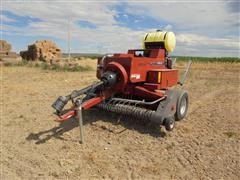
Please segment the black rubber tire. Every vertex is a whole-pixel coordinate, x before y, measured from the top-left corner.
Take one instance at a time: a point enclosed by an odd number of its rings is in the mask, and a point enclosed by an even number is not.
[[[172,117],[169,117],[165,118],[165,120],[164,125],[166,130],[168,131],[172,131],[174,129],[175,125],[175,118],[171,116]]]
[[[176,107],[176,111],[174,117],[175,115],[175,120],[178,121],[182,120],[186,115],[188,110],[189,101],[188,94],[186,91],[184,91],[180,93],[179,94]]]

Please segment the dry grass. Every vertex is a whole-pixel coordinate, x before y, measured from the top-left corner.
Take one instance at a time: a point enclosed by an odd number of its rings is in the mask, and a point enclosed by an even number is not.
[[[239,166],[240,162],[239,155],[240,129],[239,112],[239,72],[240,66],[236,63],[231,64],[225,63],[193,63],[188,79],[182,88],[188,91],[190,103],[187,117],[182,121],[177,123],[176,129],[171,132],[167,132],[165,136],[160,135],[159,126],[157,131],[134,120],[123,120],[118,122],[119,116],[110,114],[103,111],[90,111],[84,112],[84,132],[86,143],[82,145],[78,144],[79,136],[78,122],[73,120],[60,124],[53,121],[51,103],[60,95],[65,95],[76,89],[80,89],[90,84],[96,80],[95,71],[72,72],[60,72],[45,70],[38,68],[21,66],[1,67],[3,71],[3,98],[2,102],[3,116],[1,120],[2,128],[2,142],[1,160],[3,179],[127,179],[239,179],[240,175]],[[82,65],[95,66],[96,60],[83,60]],[[181,71],[186,67],[184,63],[179,65]],[[161,135],[165,132],[163,127]]]
[[[96,60],[88,59],[76,60],[68,61],[64,59],[54,63],[50,64],[44,62],[38,61],[26,61],[24,60],[20,62],[15,63],[11,62],[4,62],[3,65],[6,66],[19,66],[34,67],[41,68],[44,70],[64,71],[69,71],[73,72],[78,71],[92,71],[96,70]]]

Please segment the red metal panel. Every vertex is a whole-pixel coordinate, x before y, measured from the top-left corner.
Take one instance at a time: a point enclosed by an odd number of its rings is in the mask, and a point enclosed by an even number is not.
[[[175,85],[177,85],[178,79],[178,70],[174,69],[165,69],[167,70],[162,70],[161,81],[161,89],[166,89]]]
[[[165,57],[165,50],[161,49],[152,49],[149,57],[134,57],[132,60],[132,62],[130,74],[130,82],[134,83],[139,82],[146,82],[147,80],[147,72],[153,69],[162,70],[160,69],[165,69],[165,63],[164,65]]]
[[[112,62],[115,62],[121,64],[124,68],[128,75],[129,78],[129,75],[131,66],[132,56],[128,54],[115,54],[111,57],[106,57],[106,59],[104,61],[104,65],[102,69],[102,72],[99,70],[101,69],[97,69],[97,78],[100,79],[101,77],[101,73],[103,72],[105,72],[108,64]],[[99,66],[101,62],[101,58],[99,58],[98,60],[98,64]]]
[[[165,69],[165,63],[164,65],[165,57],[165,50],[163,49],[149,49],[151,50],[146,50],[150,52],[150,53],[148,57],[138,56],[135,55],[135,51],[141,51],[139,50],[130,50],[129,49],[128,54],[115,54],[111,57],[107,57],[104,61],[104,65],[103,70],[104,71],[108,63],[112,62],[116,62],[122,65],[126,71],[128,75],[130,82],[134,83],[141,82],[145,82],[147,77],[147,72],[152,69]],[[97,74],[97,76],[100,80],[101,74],[101,73],[98,69]],[[100,58],[98,61],[98,66],[100,63]]]
[[[152,70],[149,72],[148,73],[147,83],[157,83],[161,85],[157,87],[160,89],[167,89],[169,87],[173,87],[171,86],[177,85],[178,79],[178,70],[174,69],[163,69],[159,70]],[[159,76],[159,72],[161,73]],[[161,78],[160,80],[158,79]]]
[[[166,51],[163,49],[152,49],[151,52],[150,57],[152,58],[156,58],[165,59],[166,54],[165,56]]]
[[[158,70],[154,71],[149,71],[147,75],[147,81],[145,82],[150,83],[158,83],[158,74],[160,71],[161,70]]]
[[[61,122],[65,121],[71,118],[76,116],[76,110],[71,110],[62,115],[57,117],[58,118],[53,121]]]
[[[114,91],[120,91],[124,90],[125,86],[126,87],[128,80],[128,75],[124,67],[120,64],[116,62],[112,62],[108,64],[107,63],[106,70],[109,71],[116,72],[118,75],[119,80],[117,84],[113,87]]]
[[[114,71],[114,72],[118,73],[119,79],[125,83],[119,83],[109,90],[112,90],[111,94],[118,92],[125,94],[134,94],[145,97],[148,96],[151,98],[155,98],[164,95],[155,92],[155,90],[164,90],[168,88],[177,84],[178,78],[178,71],[174,69],[170,69],[166,68],[165,64],[166,52],[164,49],[150,49],[146,50],[129,50],[127,54],[115,54],[111,57],[107,57],[104,61],[103,71],[101,73],[98,69],[97,77],[100,79],[102,73],[108,70]],[[143,54],[137,55],[136,51],[143,51]],[[135,87],[137,83],[145,83],[141,86]],[[100,64],[100,58],[97,63]],[[121,68],[118,67],[120,64]],[[122,72],[124,68],[124,73]]]
[[[136,95],[141,96],[139,97],[144,97],[148,99],[157,99],[162,97],[163,95],[164,97],[164,94],[160,92],[154,92],[147,89],[143,87],[139,86],[135,86],[133,90],[133,94]]]
[[[130,82],[134,83],[138,82],[142,82],[146,81],[146,74],[149,64],[152,61],[148,60],[151,58],[139,57],[134,57],[132,60],[130,72],[130,75],[129,76]]]
[[[144,83],[143,87],[151,91],[154,91],[160,89],[160,84],[154,83]]]
[[[105,96],[98,96],[100,97],[96,97],[86,101],[82,104],[82,108],[85,110],[89,109],[94,106],[105,100]]]

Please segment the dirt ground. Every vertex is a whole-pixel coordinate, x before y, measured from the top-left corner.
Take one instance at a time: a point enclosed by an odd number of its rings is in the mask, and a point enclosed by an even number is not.
[[[167,133],[164,128],[160,129],[135,120],[124,119],[117,115],[93,110],[84,112],[84,131],[86,144],[78,144],[79,136],[78,122],[73,119],[61,124],[54,122],[52,112],[51,103],[60,95],[65,95],[75,89],[81,88],[96,80],[94,71],[88,72],[54,72],[32,67],[2,67],[2,89],[1,104],[2,108],[1,127],[1,179],[114,179],[236,179],[240,179],[240,119],[239,115],[240,99],[240,64],[208,63],[194,63],[192,67],[189,78],[183,88],[189,92],[190,98],[190,105],[187,117],[182,121],[177,123],[175,130]],[[185,64],[179,64],[181,70]]]

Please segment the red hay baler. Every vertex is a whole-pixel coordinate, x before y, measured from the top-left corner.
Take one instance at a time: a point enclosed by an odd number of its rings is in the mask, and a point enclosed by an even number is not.
[[[79,121],[81,137],[80,142],[83,142],[82,130],[82,110],[87,110],[93,107],[108,111],[126,115],[135,118],[140,119],[149,120],[159,125],[163,125],[169,131],[173,130],[176,121],[183,119],[187,113],[189,100],[187,92],[178,90],[175,88],[178,84],[183,85],[191,64],[190,60],[185,72],[180,81],[178,77],[178,70],[173,68],[176,59],[169,58],[168,53],[174,49],[176,43],[174,34],[171,32],[158,31],[153,33],[148,33],[144,36],[143,43],[143,49],[138,49],[130,50],[125,54],[120,54],[106,55],[98,59],[97,66],[97,77],[99,81],[83,89],[74,91],[70,94],[66,96],[61,96],[54,102],[52,106],[56,111],[58,117],[56,121],[62,122],[72,117],[76,116]],[[66,111],[63,107],[70,101],[74,104],[72,108]]]

